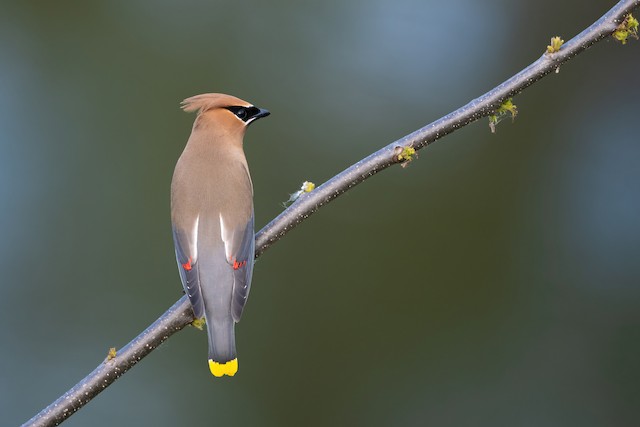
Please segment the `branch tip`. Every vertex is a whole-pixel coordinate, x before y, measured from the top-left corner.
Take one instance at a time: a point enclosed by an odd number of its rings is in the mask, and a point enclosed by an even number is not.
[[[397,161],[400,162],[403,168],[407,167],[411,161],[418,158],[418,154],[415,148],[413,148],[413,143],[408,146],[396,146],[394,150],[394,156]]]
[[[551,38],[551,44],[547,46],[546,53],[548,54],[552,54],[559,51],[561,47],[564,43],[564,40],[559,36],[555,36]]]
[[[512,98],[508,98],[497,108],[493,114],[489,115],[489,126],[491,130],[491,133],[495,133],[497,124],[508,114],[510,114],[513,122],[518,113],[517,106],[513,102]],[[558,68],[555,69],[558,70]]]
[[[206,325],[206,321],[205,318],[197,318],[199,319],[195,319],[189,324],[195,328],[202,331],[204,326]]]
[[[287,207],[298,199],[302,194],[309,193],[315,189],[315,184],[310,181],[304,181],[301,186],[299,190],[291,194],[288,200],[282,203],[283,207]]]
[[[616,29],[613,33],[612,36],[622,44],[626,44],[629,37],[634,37],[632,38],[638,39],[638,31],[639,23],[637,19],[629,12],[621,23]]]

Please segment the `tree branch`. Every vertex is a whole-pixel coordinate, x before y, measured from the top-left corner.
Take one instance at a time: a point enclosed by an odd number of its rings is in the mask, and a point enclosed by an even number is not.
[[[416,131],[386,146],[351,166],[311,192],[303,195],[256,234],[256,257],[258,257],[274,243],[324,205],[368,178],[394,164],[405,161],[398,158],[398,150],[408,147],[419,150],[448,134],[481,118],[493,114],[502,103],[542,78],[595,43],[612,34],[628,13],[640,6],[640,0],[622,0],[592,25],[563,45],[558,52],[543,55],[528,67],[493,89],[451,113]],[[116,353],[115,357],[109,357],[92,372],[67,392],[23,425],[23,427],[58,425],[87,403],[172,335],[193,321],[193,314],[187,298],[183,296],[153,324]]]

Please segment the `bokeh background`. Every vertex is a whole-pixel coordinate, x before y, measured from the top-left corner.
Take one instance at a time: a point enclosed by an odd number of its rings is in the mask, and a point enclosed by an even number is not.
[[[639,42],[624,46],[607,39],[514,99],[521,112],[514,123],[505,119],[491,135],[486,120],[471,125],[429,147],[406,169],[396,167],[381,173],[324,208],[264,254],[257,263],[251,299],[237,330],[241,370],[234,379],[213,380],[206,367],[206,334],[191,328],[179,333],[66,422],[64,426],[175,425],[345,426],[349,425],[550,426],[637,426],[640,404],[640,233]],[[440,117],[496,85],[539,57],[554,34],[569,39],[604,13],[615,1],[551,0],[377,1],[208,1],[158,2],[132,0],[101,2],[2,2],[0,17],[0,343],[0,424],[22,424],[103,361],[109,347],[124,345],[181,296],[169,225],[169,186],[174,165],[185,144],[194,117],[178,110],[180,99],[212,90],[231,93],[271,110],[273,115],[251,127],[245,144],[255,186],[258,229],[283,210],[281,204],[307,179],[319,184],[371,152]]]

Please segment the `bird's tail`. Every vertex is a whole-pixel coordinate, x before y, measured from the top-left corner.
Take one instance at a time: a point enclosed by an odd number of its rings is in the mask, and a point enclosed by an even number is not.
[[[225,375],[234,376],[238,369],[238,363],[236,353],[234,326],[235,328],[235,321],[230,317],[222,321],[218,320],[207,324],[207,328],[209,339],[209,367],[212,374],[217,377],[221,377]]]

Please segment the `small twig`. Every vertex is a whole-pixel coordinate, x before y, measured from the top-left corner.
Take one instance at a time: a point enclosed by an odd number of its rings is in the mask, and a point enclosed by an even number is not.
[[[544,54],[536,61],[516,75],[468,104],[424,127],[388,145],[351,166],[311,192],[300,196],[296,201],[256,234],[256,257],[258,257],[274,243],[324,205],[368,178],[394,164],[403,164],[411,159],[398,154],[398,146],[402,150],[406,147],[418,150],[454,131],[479,119],[493,114],[502,103],[542,78],[595,43],[612,34],[625,19],[626,15],[640,5],[640,0],[622,0],[591,26],[553,52]],[[183,297],[155,322],[126,346],[116,352],[115,357],[109,357],[84,379],[50,405],[24,424],[23,427],[58,425],[83,406],[173,334],[193,321],[193,317],[187,297]]]

